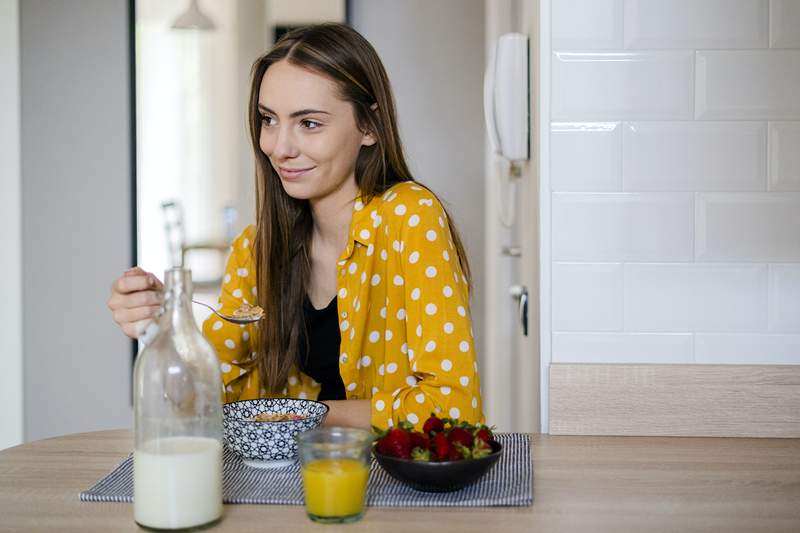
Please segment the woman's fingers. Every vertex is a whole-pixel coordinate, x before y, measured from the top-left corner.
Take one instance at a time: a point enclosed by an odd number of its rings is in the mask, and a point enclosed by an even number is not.
[[[152,290],[144,290],[130,293],[113,293],[108,302],[108,307],[112,312],[122,309],[130,309],[147,306],[160,306],[163,302],[163,296],[160,291]]]
[[[124,334],[132,339],[138,339],[140,333],[139,332],[136,326],[136,321],[131,323],[127,323],[120,326]]]
[[[135,267],[124,272],[122,276],[112,283],[112,292],[127,293],[151,289],[161,290],[164,286],[159,279],[154,275],[145,271],[138,267]]]
[[[124,296],[125,307],[129,309],[146,306],[160,306],[163,302],[163,296],[161,292],[154,290],[147,290],[128,294]]]
[[[147,275],[134,275],[128,276],[124,275],[113,282],[112,288],[112,292],[124,294],[145,290],[155,287],[151,277],[150,279]]]
[[[110,297],[107,304],[112,313],[113,318],[127,336],[134,339],[141,335],[140,326],[149,323],[158,313],[163,300],[162,283],[156,276],[137,266],[127,270],[112,284]]]
[[[158,313],[161,306],[145,306],[128,309],[119,309],[113,312],[113,317],[116,322],[124,327],[125,324],[135,322],[146,319],[154,318]]]
[[[144,270],[137,266],[132,268],[125,271],[124,276],[133,276],[144,275],[149,276],[148,282],[150,283],[159,290],[163,289],[163,283],[153,274]]]
[[[134,266],[134,267],[128,269],[124,271],[123,276],[132,276],[136,275],[147,274],[147,272],[142,269],[142,268],[138,266]]]

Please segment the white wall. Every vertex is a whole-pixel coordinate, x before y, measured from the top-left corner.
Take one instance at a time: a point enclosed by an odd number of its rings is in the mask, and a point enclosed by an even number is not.
[[[550,104],[543,112],[549,115],[549,174],[543,177],[544,207],[552,207],[551,246],[543,248],[544,260],[552,269],[551,330],[552,362],[722,363],[767,363],[800,364],[800,95],[800,2],[789,0],[552,0],[542,7],[552,11],[551,40],[550,69],[544,71],[552,88]]]
[[[272,31],[275,25],[290,25],[311,24],[330,21],[345,22],[345,0],[264,0],[265,4],[267,27],[269,31],[270,42],[273,35]]]
[[[411,170],[415,177],[439,194],[455,220],[466,246],[474,276],[472,315],[476,346],[483,346],[484,258],[485,235],[484,134],[482,106],[482,90],[484,63],[484,0],[440,0],[436,2],[421,0],[351,0],[351,24],[370,41],[382,59],[393,87],[397,106],[399,127]],[[479,364],[489,354],[479,353]]]
[[[25,440],[69,433],[127,426],[131,423],[130,388],[131,344],[117,329],[106,306],[111,281],[130,264],[131,238],[130,99],[127,0],[75,0],[68,2],[29,0],[20,3],[22,190],[22,231]]]
[[[0,309],[0,391],[0,449],[21,443],[23,438],[22,342],[21,307],[21,201],[20,148],[20,115],[19,20],[19,9],[18,0],[0,0],[0,118],[0,176],[0,241],[3,245],[3,252],[0,256],[0,294],[2,298]]]

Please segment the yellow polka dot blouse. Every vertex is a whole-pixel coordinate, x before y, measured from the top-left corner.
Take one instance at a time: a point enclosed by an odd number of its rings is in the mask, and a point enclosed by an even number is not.
[[[420,428],[431,412],[476,423],[484,422],[468,302],[468,289],[452,240],[444,210],[435,196],[425,188],[411,181],[394,186],[365,205],[359,199],[355,202],[348,243],[338,262],[337,299],[341,337],[339,368],[348,399],[371,399],[372,425],[385,428],[405,419]],[[255,325],[241,326],[221,321],[213,315],[203,324],[203,332],[216,349],[220,357],[227,402],[269,396],[260,386],[257,370],[248,371],[236,364],[252,356],[256,338]],[[244,302],[255,303],[257,290],[252,251],[255,228],[251,225],[233,242],[219,301],[222,313],[230,314]],[[290,374],[284,396],[316,399],[320,385],[294,368]]]

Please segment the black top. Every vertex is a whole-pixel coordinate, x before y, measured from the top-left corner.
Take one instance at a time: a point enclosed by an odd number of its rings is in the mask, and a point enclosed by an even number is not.
[[[335,296],[324,309],[315,309],[306,296],[303,305],[303,311],[306,328],[309,338],[309,350],[307,354],[305,340],[301,334],[299,349],[299,369],[322,385],[317,400],[346,400],[345,388],[339,370],[339,352],[341,340],[338,318],[337,300]]]

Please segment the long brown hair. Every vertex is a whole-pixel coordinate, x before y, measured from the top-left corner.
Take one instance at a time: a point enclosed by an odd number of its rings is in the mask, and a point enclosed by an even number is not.
[[[270,393],[276,393],[285,387],[290,370],[297,361],[301,330],[305,327],[302,306],[310,277],[310,246],[313,221],[308,201],[294,199],[286,193],[268,158],[260,149],[261,116],[258,110],[258,96],[262,79],[270,65],[283,60],[327,77],[337,84],[340,98],[352,104],[359,130],[373,132],[377,142],[370,146],[361,146],[355,166],[355,179],[365,204],[399,182],[414,181],[406,163],[397,126],[395,105],[388,77],[376,51],[364,37],[348,26],[336,23],[325,23],[296,29],[285,34],[269,51],[254,62],[251,72],[252,78],[248,112],[250,134],[256,162],[256,233],[254,245],[258,301],[266,316],[260,327],[256,353],[250,364],[258,367],[262,387]],[[448,222],[463,273],[469,281],[470,272],[466,254],[456,229],[448,215]]]

